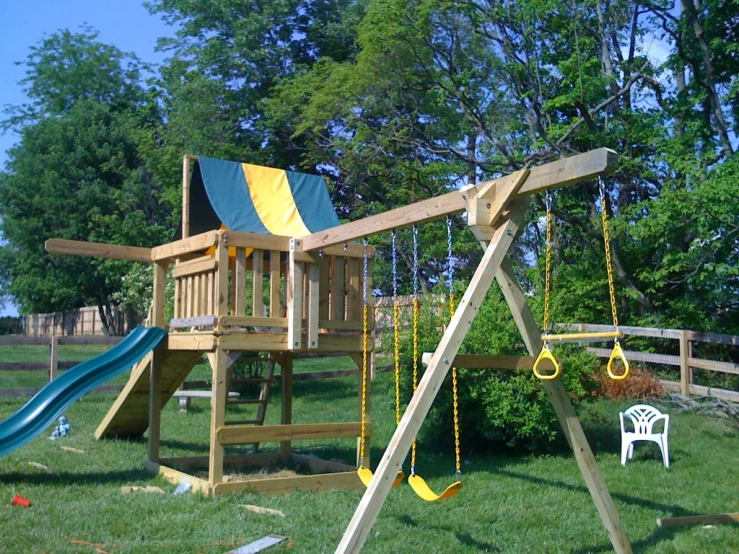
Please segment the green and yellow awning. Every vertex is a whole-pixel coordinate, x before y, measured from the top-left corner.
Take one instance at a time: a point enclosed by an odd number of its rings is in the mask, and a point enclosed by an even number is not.
[[[200,156],[194,168],[190,192],[191,196],[190,233],[195,234],[224,226],[230,230],[295,237],[302,237],[340,224],[332,203],[323,177],[319,176],[237,162],[216,159]]]

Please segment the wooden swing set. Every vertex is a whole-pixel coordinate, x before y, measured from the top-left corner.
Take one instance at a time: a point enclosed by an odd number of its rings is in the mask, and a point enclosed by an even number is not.
[[[191,157],[186,157],[183,172],[183,239],[151,249],[51,239],[46,246],[50,252],[151,262],[154,266],[154,291],[151,324],[171,330],[163,346],[133,370],[130,380],[100,426],[96,436],[139,436],[149,428],[149,467],[174,481],[187,477],[199,491],[217,495],[246,490],[257,492],[290,492],[295,490],[366,489],[336,552],[359,552],[390,490],[404,477],[401,468],[449,370],[456,367],[531,368],[547,342],[560,339],[542,335],[506,257],[522,226],[531,195],[599,178],[616,170],[617,153],[603,148],[508,175],[357,221],[298,236],[280,236],[231,231],[223,228],[189,236],[190,195],[188,191]],[[352,241],[460,213],[467,212],[467,223],[485,252],[434,353],[423,357],[428,365],[374,473],[370,472],[369,369],[373,348],[371,310],[372,248]],[[301,352],[345,352],[351,354],[361,373],[359,422],[292,425],[292,355]],[[209,456],[163,460],[159,455],[160,410],[205,353],[212,367],[212,394]],[[270,353],[282,367],[282,419],[280,425],[228,424],[226,417],[228,367],[241,351]],[[542,363],[540,376],[616,553],[632,552],[616,508],[558,373]],[[497,280],[531,356],[456,355],[493,280]],[[223,479],[224,462],[235,461],[256,464],[289,459],[309,464],[317,474],[259,481],[227,482]],[[357,463],[355,467],[291,453],[291,440],[357,437]],[[270,441],[281,442],[280,452],[225,456],[225,446]],[[409,480],[421,497],[432,501],[457,492],[462,483],[457,483],[438,496],[415,473],[415,459]],[[176,284],[175,319],[166,324],[164,313],[165,285],[170,265]],[[208,480],[193,477],[185,471],[200,464],[208,467]],[[581,333],[562,340],[598,340],[614,338]],[[250,308],[244,282],[248,273],[252,287]]]

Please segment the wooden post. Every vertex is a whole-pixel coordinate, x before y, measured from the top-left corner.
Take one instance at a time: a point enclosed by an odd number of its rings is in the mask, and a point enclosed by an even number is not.
[[[371,379],[369,379],[371,369],[368,367],[368,377],[366,383],[367,385],[364,391],[364,400],[362,394],[362,386],[364,362],[363,357],[363,353],[354,352],[349,354],[358,369],[359,380],[358,391],[358,409],[359,419],[361,422],[362,416],[362,403],[365,402],[365,422],[370,429],[371,419]],[[360,435],[357,439],[356,463],[357,467],[363,466],[369,468],[371,460],[370,457],[371,435],[366,435],[363,437]],[[361,444],[364,437],[365,444],[365,456],[363,460],[361,454]],[[368,353],[368,355],[372,354],[373,352]]]
[[[207,355],[212,368],[211,420],[209,462],[209,484],[211,488],[216,484],[221,483],[223,479],[223,469],[224,448],[219,441],[217,430],[225,425],[225,421],[227,394],[227,382],[228,356],[223,349],[217,347],[215,352]]]
[[[58,370],[58,336],[50,336],[50,356],[49,379],[50,382],[57,378]]]
[[[511,244],[518,229],[517,223],[509,220],[497,229],[463,297],[432,358],[430,363],[377,468],[373,479],[366,491],[337,549],[337,553],[354,553],[359,551],[364,543],[411,445],[417,434],[450,367],[450,361],[454,359],[491,284],[495,274]]]
[[[166,351],[166,342],[156,348],[153,353],[150,364],[149,403],[148,449],[148,460],[154,463],[159,463],[160,451],[161,415],[162,403],[162,372]]]
[[[278,358],[281,368],[281,424],[287,425],[292,423],[292,408],[293,386],[293,355],[289,352],[285,352]],[[283,462],[285,462],[291,457],[291,441],[281,441],[280,452]]]
[[[229,261],[228,248],[225,242],[225,237],[223,233],[219,233],[216,246],[217,278],[214,284],[215,288],[215,315],[219,317],[228,315],[229,291],[228,292],[229,274]]]
[[[153,296],[151,326],[164,328],[165,324],[165,288],[166,282],[167,262],[158,261],[154,263]]]
[[[585,436],[576,414],[561,380],[541,380],[569,443],[573,450],[576,460],[616,553],[621,554],[630,554],[632,550],[617,510]],[[536,356],[542,347],[541,337],[536,321],[516,280],[510,263],[504,263],[497,272],[496,277],[522,336],[530,355]]]
[[[300,239],[291,239],[289,257],[287,284],[287,301],[288,335],[287,341],[289,350],[299,350],[302,346],[302,338],[303,290],[304,263],[296,260],[295,254],[301,243]]]
[[[182,206],[182,239],[188,238],[190,235],[189,231],[190,201],[190,166],[191,156],[185,155],[183,158],[182,185],[183,189]]]
[[[264,308],[263,294],[264,274],[264,251],[255,248],[252,255],[253,268],[252,291],[252,313],[254,317],[265,317]]]
[[[307,349],[318,349],[319,335],[320,303],[320,268],[319,264],[313,263],[308,263],[307,268],[308,294],[307,319]],[[327,290],[323,293],[327,296]]]
[[[691,355],[690,350],[690,342],[688,338],[688,331],[684,330],[679,330],[680,368],[680,376],[681,394],[685,396],[689,396],[691,391],[690,389],[691,381],[689,360]]]

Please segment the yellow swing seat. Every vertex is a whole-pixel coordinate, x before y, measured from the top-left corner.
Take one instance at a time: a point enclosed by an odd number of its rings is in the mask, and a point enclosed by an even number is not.
[[[451,498],[463,489],[463,483],[458,481],[450,485],[438,496],[429,486],[422,477],[415,475],[411,475],[408,479],[409,484],[417,495],[424,500],[430,502],[434,502],[439,500]]]
[[[358,467],[357,473],[360,479],[365,486],[365,487],[369,487],[371,482],[374,477],[373,472],[368,468],[362,467]],[[393,481],[392,488],[397,488],[401,483],[405,477],[404,471],[400,470]]]

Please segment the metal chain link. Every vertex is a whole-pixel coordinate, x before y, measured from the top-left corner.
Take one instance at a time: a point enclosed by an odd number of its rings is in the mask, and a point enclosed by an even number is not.
[[[396,230],[393,230],[391,235],[392,253],[392,269],[393,291],[393,318],[394,340],[394,359],[395,381],[395,411],[396,425],[398,425],[401,419],[400,384],[400,329],[398,295],[397,264]]]
[[[550,284],[552,233],[552,209],[553,198],[551,192],[547,192],[545,203],[546,207],[546,244],[545,267],[545,296],[544,313],[543,330],[547,331],[549,327]]]
[[[455,445],[455,465],[457,474],[461,474],[461,457],[459,423],[458,381],[458,367],[452,366],[453,402],[454,437]],[[453,252],[452,229],[452,222],[451,217],[447,217],[447,235],[449,279],[449,296],[450,318],[454,317],[455,308],[454,285],[454,269]]]
[[[607,273],[608,277],[609,291],[613,323],[617,331],[619,326],[618,320],[616,299],[610,247],[610,238],[607,213],[607,207],[604,182],[602,178],[599,178],[599,186],[601,206],[604,243]],[[614,341],[618,344],[618,338]]]
[[[362,349],[363,355],[362,381],[361,394],[361,429],[360,452],[360,467],[364,467],[365,454],[366,432],[367,416],[366,418],[367,387],[368,361],[368,316],[369,308],[367,292],[368,286],[368,255],[367,251],[368,243],[366,237],[363,242],[364,249],[363,254],[363,274],[364,278],[363,289],[363,345]]]
[[[418,296],[418,229],[415,225],[412,230],[413,242],[413,327],[412,331],[413,337],[413,392],[416,392],[418,381],[418,355],[419,347],[418,332],[420,308]],[[412,445],[411,464],[411,475],[415,475],[416,449],[416,441],[415,438]]]

